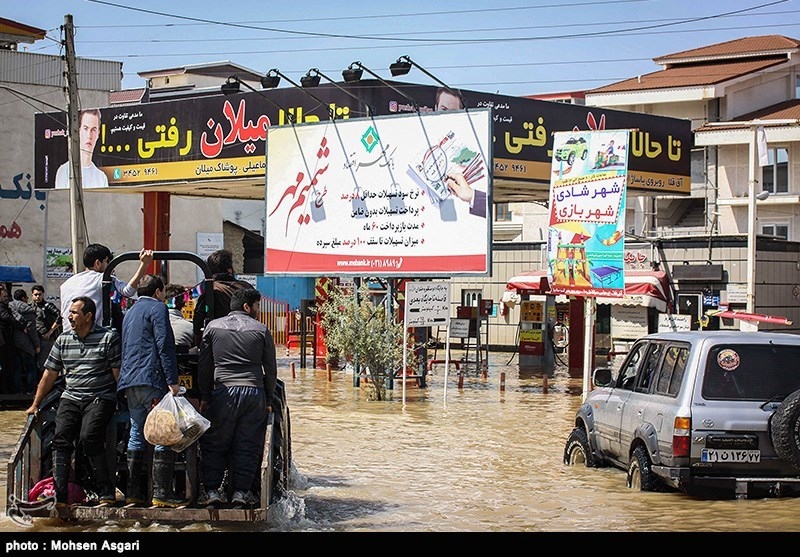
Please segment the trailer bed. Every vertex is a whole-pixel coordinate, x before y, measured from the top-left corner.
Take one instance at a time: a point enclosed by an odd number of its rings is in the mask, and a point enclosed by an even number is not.
[[[34,485],[49,475],[47,437],[45,430],[52,427],[55,410],[39,419],[29,415],[7,465],[7,489],[6,512],[8,516],[28,521],[37,518],[58,518],[69,521],[118,521],[123,520],[170,523],[209,522],[267,522],[269,518],[269,505],[287,494],[291,461],[289,411],[285,404],[283,386],[279,379],[279,385],[273,405],[273,412],[268,418],[260,475],[260,505],[253,508],[235,508],[229,505],[212,508],[197,505],[200,481],[199,453],[196,443],[185,450],[175,466],[176,478],[188,503],[186,507],[174,508],[125,506],[123,486],[119,485],[127,470],[125,461],[117,462],[118,441],[117,434],[120,425],[128,421],[127,412],[118,412],[108,429],[109,459],[114,459],[117,472],[114,478],[118,480],[118,500],[115,505],[101,506],[84,503],[56,506],[53,496],[29,501],[29,494]]]

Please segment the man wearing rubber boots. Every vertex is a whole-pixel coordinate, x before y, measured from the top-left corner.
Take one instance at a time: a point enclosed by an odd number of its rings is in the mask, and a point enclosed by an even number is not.
[[[174,337],[165,300],[165,284],[159,275],[148,274],[142,278],[137,289],[138,299],[124,315],[122,326],[122,364],[117,390],[125,395],[130,417],[130,432],[127,449],[128,479],[125,496],[125,504],[148,505],[148,477],[145,459],[148,444],[144,437],[144,424],[154,402],[159,400],[170,390],[174,396],[179,393],[177,357]],[[182,506],[188,503],[176,496],[174,488],[174,470],[176,453],[168,447],[158,445],[154,447],[152,468],[153,482],[152,506],[173,508]]]
[[[119,374],[121,358],[120,337],[115,330],[95,324],[96,305],[89,296],[81,296],[73,299],[68,316],[71,328],[57,338],[45,363],[45,370],[36,390],[32,405],[25,411],[38,417],[39,405],[52,388],[59,375],[65,375],[65,389],[61,396],[56,414],[53,444],[53,476],[57,504],[67,504],[71,456],[75,449],[75,442],[78,437],[92,468],[92,476],[97,486],[97,502],[101,505],[115,504],[116,497],[107,457],[105,444],[107,428],[116,410],[116,384]]]

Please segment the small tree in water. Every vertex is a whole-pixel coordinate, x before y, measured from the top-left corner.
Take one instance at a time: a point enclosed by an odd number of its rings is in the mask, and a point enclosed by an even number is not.
[[[372,302],[368,286],[364,283],[357,291],[336,287],[332,288],[328,299],[317,310],[320,314],[328,352],[326,359],[329,363],[341,358],[351,363],[356,371],[365,370],[369,379],[364,383],[368,390],[368,400],[386,400],[388,383],[392,373],[402,368],[403,356],[403,323],[398,321],[395,316],[387,313],[386,305],[382,303],[377,305]],[[409,349],[407,356],[409,367],[413,369],[413,350]]]

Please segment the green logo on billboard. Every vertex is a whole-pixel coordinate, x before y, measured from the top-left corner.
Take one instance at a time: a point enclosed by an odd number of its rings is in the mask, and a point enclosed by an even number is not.
[[[368,153],[370,153],[380,141],[377,132],[372,125],[370,126],[361,137],[361,141]]]

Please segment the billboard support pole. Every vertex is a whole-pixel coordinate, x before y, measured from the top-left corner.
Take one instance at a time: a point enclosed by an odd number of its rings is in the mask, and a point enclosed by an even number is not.
[[[596,298],[592,297],[586,297],[584,301],[585,327],[584,336],[585,340],[584,345],[584,368],[582,388],[582,401],[585,401],[591,388],[591,377],[594,360],[594,329],[596,317]]]

